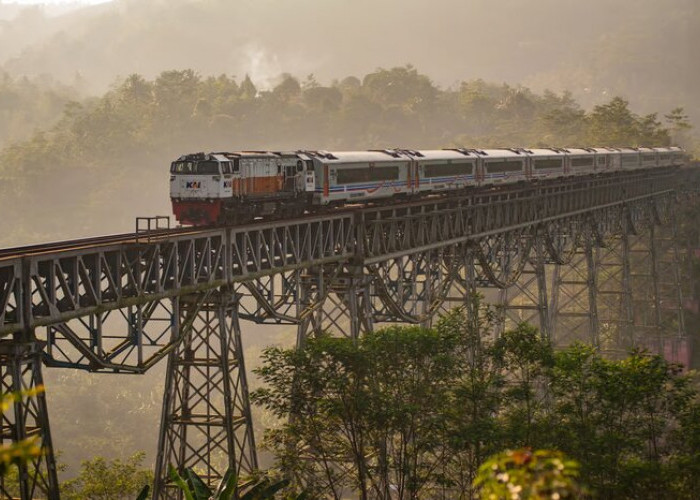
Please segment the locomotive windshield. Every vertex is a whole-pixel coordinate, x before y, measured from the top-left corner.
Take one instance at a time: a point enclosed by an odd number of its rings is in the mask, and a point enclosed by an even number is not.
[[[214,175],[219,174],[219,163],[216,161],[201,161],[197,162],[187,161],[180,161],[178,162],[173,162],[171,166],[171,173],[175,174],[204,175]]]

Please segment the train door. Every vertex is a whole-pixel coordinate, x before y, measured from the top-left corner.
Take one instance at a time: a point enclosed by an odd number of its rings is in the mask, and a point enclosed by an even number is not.
[[[296,165],[292,164],[284,165],[284,179],[283,190],[287,192],[294,192],[296,188],[296,179],[297,175],[296,169],[297,169]]]
[[[419,185],[419,181],[418,162],[414,161],[410,161],[407,166],[407,184],[406,182],[407,189],[407,193],[410,194],[417,192]]]
[[[479,185],[479,186],[483,184],[485,176],[484,166],[482,161],[477,159],[476,166],[475,176],[476,184]]]
[[[242,188],[241,185],[241,163],[239,158],[234,158],[232,163],[233,167],[232,171],[233,175],[233,179],[232,194],[237,197],[240,197]]]

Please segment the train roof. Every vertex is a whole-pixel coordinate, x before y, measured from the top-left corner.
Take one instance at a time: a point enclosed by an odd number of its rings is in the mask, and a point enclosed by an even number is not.
[[[529,149],[529,154],[535,156],[562,156],[568,153],[568,150],[557,148],[538,148],[534,149]]]
[[[523,158],[527,156],[530,150],[528,150],[513,148],[515,149],[487,149],[483,150],[483,158],[487,160],[492,158],[496,159],[501,158]]]
[[[422,150],[413,152],[412,156],[413,156],[421,161],[430,160],[461,160],[470,159],[474,160],[481,156],[476,151],[464,150],[442,149],[444,150]]]
[[[317,158],[322,162],[331,164],[336,163],[359,163],[368,162],[377,163],[386,162],[407,161],[411,159],[407,156],[394,150],[371,150],[367,151],[348,151],[316,152],[304,152]]]
[[[597,154],[604,154],[619,153],[619,150],[615,148],[603,147],[597,147],[593,148],[590,148]]]

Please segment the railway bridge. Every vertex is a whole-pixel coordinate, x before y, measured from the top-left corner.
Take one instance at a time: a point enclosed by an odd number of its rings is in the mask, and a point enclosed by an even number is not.
[[[455,195],[406,200],[389,205],[347,207],[330,213],[228,227],[163,229],[20,248],[0,250],[0,378],[3,392],[31,389],[42,384],[42,366],[141,374],[163,359],[167,368],[153,498],[179,498],[179,493],[167,480],[167,464],[197,468],[210,483],[215,484],[229,466],[241,474],[257,468],[257,462],[241,337],[247,323],[296,325],[298,344],[321,330],[354,337],[385,323],[402,322],[429,325],[440,312],[465,302],[477,289],[500,306],[501,327],[527,320],[558,345],[584,340],[611,354],[636,346],[660,346],[682,355],[687,344],[684,327],[681,265],[685,249],[677,245],[677,207],[692,198],[688,169],[667,168],[470,190]],[[20,469],[20,498],[59,497],[46,398],[42,393],[15,403],[2,417],[1,439],[5,443],[37,435],[48,453]],[[0,485],[1,498],[13,498],[4,484]]]

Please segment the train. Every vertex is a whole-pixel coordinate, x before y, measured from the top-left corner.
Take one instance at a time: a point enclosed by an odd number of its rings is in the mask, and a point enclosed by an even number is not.
[[[293,151],[251,151],[196,153],[182,155],[170,165],[170,196],[175,217],[180,224],[194,226],[241,223],[260,218],[292,217],[346,205],[392,202],[415,197],[446,194],[475,187],[540,181],[565,177],[600,175],[620,171],[680,166],[688,159],[685,151],[678,147],[654,147],[624,148],[592,147],[588,148],[534,148],[484,149],[460,148],[437,150],[392,149],[336,152],[303,150]]]

